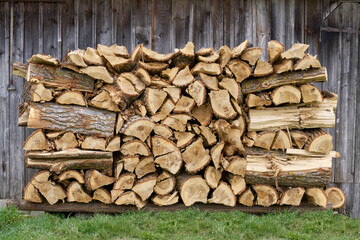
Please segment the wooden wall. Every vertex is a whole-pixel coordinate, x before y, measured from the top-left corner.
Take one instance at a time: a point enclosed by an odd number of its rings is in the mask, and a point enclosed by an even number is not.
[[[283,42],[288,49],[295,41],[311,44],[309,52],[318,56],[323,65],[328,68],[329,82],[318,86],[340,94],[337,115],[337,127],[329,131],[334,135],[335,150],[340,151],[342,158],[334,160],[333,183],[346,191],[347,199],[346,209],[356,217],[360,217],[360,97],[356,96],[360,89],[359,72],[360,67],[359,48],[360,5],[355,3],[344,3],[339,6],[334,0],[222,0],[110,0],[69,0],[64,3],[14,3],[14,44],[13,57],[14,61],[26,61],[32,54],[40,52],[61,58],[68,49],[95,47],[97,43],[125,45],[130,51],[139,43],[160,52],[165,53],[184,46],[187,41],[194,41],[196,49],[212,46],[216,49],[225,44],[232,48],[248,38],[253,45],[263,47],[265,51],[267,41],[274,39]],[[23,80],[14,76],[15,91],[7,91],[10,69],[10,2],[0,2],[0,158],[0,198],[21,198],[23,187],[35,171],[24,169],[22,144],[31,131],[17,127],[17,106],[20,99]]]

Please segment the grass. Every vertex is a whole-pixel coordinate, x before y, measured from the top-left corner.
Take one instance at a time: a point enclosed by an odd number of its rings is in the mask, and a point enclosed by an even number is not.
[[[101,239],[214,239],[218,240],[231,239],[325,239],[342,239],[360,239],[360,220],[356,220],[340,214],[335,214],[331,211],[301,213],[279,212],[261,216],[251,215],[240,212],[223,213],[221,212],[215,213],[201,212],[195,209],[176,212],[164,212],[155,214],[150,212],[133,212],[117,215],[96,214],[88,218],[76,217],[67,218],[63,215],[43,214],[37,217],[26,216],[15,208],[12,207],[0,210],[0,239],[49,239],[53,240],[60,239],[82,240]]]

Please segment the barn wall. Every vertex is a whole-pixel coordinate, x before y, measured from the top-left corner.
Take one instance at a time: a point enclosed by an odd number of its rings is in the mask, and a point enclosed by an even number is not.
[[[96,47],[96,43],[125,45],[130,51],[139,43],[160,52],[165,53],[184,46],[188,40],[194,42],[197,49],[212,46],[216,49],[225,44],[232,48],[247,39],[256,46],[261,46],[264,50],[262,58],[266,57],[266,42],[272,39],[282,41],[288,49],[294,42],[302,42],[312,44],[308,52],[318,56],[324,66],[328,67],[329,83],[316,85],[339,94],[336,128],[329,131],[333,134],[335,150],[341,152],[341,158],[334,161],[332,184],[343,188],[347,195],[346,209],[356,217],[360,217],[360,128],[355,126],[360,126],[360,99],[356,93],[360,92],[359,73],[360,66],[359,55],[359,44],[360,8],[357,3],[345,3],[336,8],[336,2],[331,0],[222,0],[148,0],[69,0],[65,3],[14,3],[14,40],[13,61],[26,61],[32,54],[40,52],[60,58],[69,49]],[[23,80],[14,76],[15,91],[7,91],[10,74],[10,2],[0,2],[0,140],[0,198],[21,198],[23,187],[33,174],[35,170],[24,170],[22,144],[31,131],[17,127],[17,106],[20,99]]]

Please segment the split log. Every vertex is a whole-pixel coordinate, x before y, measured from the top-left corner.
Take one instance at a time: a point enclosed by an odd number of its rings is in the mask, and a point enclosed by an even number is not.
[[[293,61],[290,59],[283,59],[273,65],[274,72],[278,74],[286,72],[294,70],[293,69]]]
[[[113,189],[116,190],[128,190],[132,189],[133,186],[135,182],[135,178],[136,178],[135,174],[131,173],[127,173],[120,175],[120,176],[116,181],[114,184]]]
[[[139,140],[132,140],[125,143],[121,146],[120,152],[124,155],[129,156],[140,155],[144,156],[148,156],[151,154],[149,149],[147,145],[143,142]]]
[[[28,128],[42,128],[52,130],[64,130],[89,135],[93,135],[101,137],[111,137],[114,131],[116,115],[115,113],[102,110],[71,105],[61,105],[53,103],[45,103],[41,104],[35,103],[30,104],[30,110],[28,122]]]
[[[304,193],[305,193],[305,189],[301,187],[294,187],[287,189],[282,195],[279,204],[282,205],[286,205],[299,206],[303,197]]]
[[[67,200],[69,202],[73,202],[88,203],[92,201],[92,197],[87,193],[86,193],[81,184],[76,181],[74,181],[68,186],[66,194]]]
[[[59,138],[54,140],[55,146],[57,148],[55,149],[60,151],[78,147],[78,143],[79,144],[75,136],[72,132],[67,132]]]
[[[114,81],[113,77],[110,74],[106,68],[107,67],[101,66],[87,66],[89,67],[82,68],[80,69],[80,73],[86,74],[92,78],[101,80],[105,82],[106,83],[113,83]]]
[[[167,206],[175,204],[179,201],[179,197],[177,192],[175,192],[175,193],[167,195],[161,196],[162,195],[157,195],[152,198],[153,203],[158,206]]]
[[[151,119],[147,118],[143,118],[136,116],[134,116],[128,120],[121,130],[121,134],[122,133],[128,136],[133,136],[139,139],[144,142],[153,130],[155,125]]]
[[[135,169],[137,165],[140,161],[140,157],[138,156],[123,156],[121,160],[124,164],[124,169],[129,172],[134,172]]]
[[[220,163],[222,162],[223,154],[222,156],[222,151],[224,147],[225,144],[224,141],[221,141],[211,149],[211,158],[216,169],[219,169],[220,167]]]
[[[80,184],[84,184],[85,182],[85,180],[83,174],[79,173],[78,171],[72,170],[68,170],[66,171],[65,171],[59,175],[58,180],[60,182],[69,181],[70,179],[74,179],[80,183]]]
[[[277,132],[272,144],[271,149],[277,150],[280,149],[284,151],[286,149],[291,148],[291,140],[289,134],[281,130],[277,131]]]
[[[309,138],[304,147],[304,149],[310,152],[320,153],[325,154],[329,154],[333,148],[332,140],[332,136],[323,130],[321,129],[310,129],[312,130],[307,130],[306,133],[309,137]]]
[[[110,95],[107,91],[100,91],[96,96],[89,101],[89,105],[93,107],[106,110],[115,112],[119,112],[121,111],[116,103],[112,101],[112,99]]]
[[[121,73],[120,76],[128,80],[134,87],[136,92],[140,94],[145,90],[146,86],[146,84],[141,81],[134,73],[130,72],[123,72],[125,73]]]
[[[273,103],[275,106],[286,103],[292,104],[296,103],[300,103],[301,99],[301,90],[296,87],[292,85],[286,85],[275,88],[272,92],[272,95],[271,95]]]
[[[326,208],[328,203],[328,199],[325,193],[322,189],[318,188],[307,188],[305,191],[305,196],[307,200],[308,201],[318,206],[320,206],[324,208]]]
[[[158,195],[163,196],[170,194],[174,189],[176,184],[176,180],[174,176],[168,172],[167,171],[163,171],[157,178],[157,180],[156,184],[154,188],[154,192]]]
[[[169,115],[161,122],[165,125],[166,125],[175,130],[178,131],[184,132],[186,129],[186,125],[188,121],[192,119],[192,117],[186,114],[172,114],[174,115]]]
[[[291,138],[293,143],[297,148],[302,149],[307,141],[308,141],[308,135],[302,131],[292,130],[294,131],[290,131]]]
[[[138,68],[135,73],[136,76],[147,86],[151,85],[152,81],[150,76],[148,72],[144,69],[142,68]]]
[[[149,156],[141,159],[139,163],[137,164],[135,169],[135,173],[137,177],[137,178],[141,178],[150,173],[156,172],[155,164],[153,156]]]
[[[53,56],[42,54],[35,54],[37,55],[33,55],[28,59],[28,63],[49,65],[50,66],[58,66],[60,64],[58,59],[56,58],[51,57]]]
[[[72,104],[82,106],[86,106],[86,102],[84,97],[81,92],[73,91],[67,91],[62,93],[56,98],[56,102],[60,104],[64,104],[68,105]]]
[[[200,56],[202,55],[197,56],[197,60],[201,62],[209,63],[213,63],[217,61],[219,58],[219,54],[215,52],[214,52],[210,54],[205,56]]]
[[[179,149],[175,144],[175,143],[168,139],[159,136],[155,136],[151,138],[152,142],[152,149],[156,164],[163,169],[168,171],[173,174],[177,174],[180,170],[182,165],[182,158],[181,153]]]
[[[132,189],[133,191],[139,195],[142,200],[143,201],[147,200],[151,195],[152,194],[157,181],[157,176],[155,175],[150,175],[136,181],[134,186]]]
[[[317,60],[315,55],[315,57],[311,55],[307,54],[307,55],[303,57],[303,58],[298,61],[294,67],[294,70],[305,70],[311,68],[320,68],[321,66],[321,65],[318,59]]]
[[[194,106],[195,105],[195,101],[191,98],[184,96],[182,96],[176,104],[174,109],[173,112],[176,113],[190,113],[190,112]]]
[[[253,206],[255,197],[250,188],[249,188],[243,192],[239,198],[239,203],[246,206],[250,206],[249,207]]]
[[[162,71],[161,74],[162,77],[167,79],[169,82],[173,82],[173,81],[178,73],[180,69],[177,67],[173,67],[175,68],[168,68]]]
[[[147,88],[145,94],[145,101],[146,107],[150,113],[150,114],[154,115],[157,112],[164,102],[167,95],[166,92],[152,88]]]
[[[117,200],[119,196],[125,192],[124,190],[115,189],[111,189],[113,190],[110,190],[111,199],[113,203]]]
[[[19,109],[18,107],[19,112],[18,117],[18,126],[27,126],[29,116],[30,108],[28,104],[19,102]]]
[[[327,82],[327,72],[325,67],[315,69],[311,69],[304,71],[289,72],[281,74],[273,74],[269,76],[258,78],[251,78],[247,79],[241,83],[241,89],[243,94],[258,92],[264,90],[271,89],[280,86],[290,84],[301,84],[311,82]]]
[[[84,60],[87,64],[92,65],[97,65],[101,66],[105,65],[104,59],[98,54],[97,50],[90,47],[87,47],[87,49],[84,54],[83,57]]]
[[[203,140],[206,147],[212,146],[213,145],[217,143],[217,139],[215,134],[213,133],[209,127],[201,126],[199,126],[200,134]]]
[[[164,103],[162,105],[155,115],[151,116],[151,119],[156,122],[158,122],[166,118],[172,111],[175,107],[175,106],[174,102],[171,99],[167,98],[169,99],[165,99]]]
[[[27,67],[25,63],[17,62],[13,62],[12,65],[12,75],[15,75],[20,77],[26,79],[27,71]]]
[[[31,180],[24,189],[23,199],[26,201],[31,202],[38,203],[42,203],[43,201],[43,197],[41,195],[31,182]]]
[[[233,156],[225,160],[224,158],[224,161],[222,163],[224,170],[235,175],[242,176],[240,177],[245,177],[245,175],[247,167],[247,160],[238,156]]]
[[[215,115],[219,118],[229,119],[233,119],[237,114],[233,108],[230,101],[230,97],[228,91],[224,90],[221,90],[217,91],[211,91],[209,94],[212,109]]]
[[[206,182],[201,176],[197,175],[193,176],[185,175],[180,175],[177,179],[178,188],[180,192],[180,195],[185,205],[186,206],[190,206],[197,202],[207,203],[208,199],[207,198],[210,189]]]
[[[118,179],[124,167],[124,163],[119,159],[119,154],[115,154],[114,157],[114,178],[117,179]]]
[[[93,136],[87,136],[82,143],[81,146],[82,149],[97,150],[105,151],[106,141],[106,139],[105,138],[101,138]]]
[[[227,174],[227,178],[230,184],[231,188],[233,192],[236,196],[240,195],[241,193],[245,191],[246,187],[246,183],[244,177],[236,175],[229,173]]]
[[[195,54],[194,53],[194,45],[192,42],[188,42],[183,49],[175,49],[175,53],[172,59],[172,65],[181,69],[185,68],[184,67],[193,65],[194,61]]]
[[[224,45],[226,46],[222,46],[218,51],[219,57],[218,62],[222,70],[227,64],[228,64],[232,57],[232,53],[231,49],[228,46]]]
[[[101,202],[105,204],[111,204],[112,202],[110,193],[105,189],[103,188],[99,188],[94,191],[92,200],[96,200]]]
[[[85,184],[86,188],[90,191],[92,191],[104,186],[114,183],[115,179],[112,177],[107,176],[104,174],[103,174],[96,170],[92,169],[85,172]]]
[[[167,68],[168,68],[169,64],[161,62],[146,62],[139,61],[138,63],[138,67],[144,68],[146,70],[150,73],[153,74],[158,74],[160,73]]]
[[[67,53],[67,56],[71,63],[76,66],[81,67],[87,67],[87,65],[84,60],[83,57],[85,53],[85,51],[81,49],[76,49],[78,50],[71,51]]]
[[[131,60],[119,56],[111,55],[104,55],[102,56],[106,61],[106,65],[107,69],[113,73],[120,73],[126,71],[131,71],[133,67],[131,64]]]
[[[116,205],[135,205],[140,209],[144,207],[147,203],[146,201],[142,201],[141,199],[135,192],[131,191],[127,191],[127,192],[122,193],[115,202]]]
[[[186,66],[186,67],[178,72],[176,76],[172,82],[173,85],[178,87],[182,87],[186,86],[190,84],[195,80],[188,66]]]
[[[305,52],[308,48],[310,46],[306,44],[296,43],[292,45],[292,47],[283,53],[281,54],[281,58],[290,59],[300,59],[304,57],[305,53]]]
[[[195,76],[196,76],[200,73],[202,73],[210,75],[220,75],[222,71],[221,70],[220,65],[216,63],[210,63],[198,62],[195,66],[191,71],[191,73]]]
[[[265,206],[263,207],[268,207],[277,203],[278,197],[278,195],[276,189],[267,185],[257,184],[252,186],[257,195],[255,203],[258,205]]]
[[[121,141],[120,135],[115,135],[115,136],[111,138],[106,146],[105,151],[113,152],[118,151],[120,151]]]
[[[27,152],[25,155],[25,159],[26,167],[29,168],[43,169],[48,170],[52,172],[59,173],[68,170],[76,170],[95,169],[110,175],[112,175],[113,162],[112,153],[108,152],[92,151],[76,149],[67,149],[69,150],[54,152]]]
[[[204,126],[208,126],[209,125],[211,121],[213,116],[212,111],[211,105],[209,104],[204,104],[200,106],[195,106],[192,110],[191,114],[200,124]]]
[[[250,76],[252,72],[252,70],[250,66],[246,63],[240,60],[233,60],[227,65],[228,67],[234,75],[236,79],[236,81],[240,83]]]
[[[270,63],[271,64],[272,64],[279,59],[284,50],[284,45],[279,42],[275,40],[272,40],[268,42],[267,49],[268,59]]]
[[[228,184],[222,181],[218,184],[220,185],[213,191],[212,197],[208,200],[209,203],[222,204],[226,206],[229,206],[234,207],[236,204],[236,197]]]
[[[254,70],[253,76],[256,77],[261,77],[271,75],[269,74],[273,73],[273,68],[271,64],[267,62],[263,62],[262,60],[258,60],[256,64],[256,66]]]
[[[212,48],[205,48],[203,47],[200,49],[196,52],[195,51],[195,56],[206,56],[214,52],[214,49]]]
[[[192,173],[196,173],[203,169],[209,163],[211,159],[209,154],[206,150],[203,145],[203,142],[201,138],[199,138],[186,148],[186,150],[181,154],[182,158],[185,163],[185,167],[187,172]]]
[[[163,92],[164,90],[170,97],[174,103],[177,103],[179,100],[181,96],[181,88],[179,88],[174,86],[171,86],[163,88]]]
[[[242,98],[240,86],[233,78],[223,78],[219,83],[219,87],[223,89],[225,89],[229,92],[230,96],[234,98],[236,102],[239,102],[240,100],[240,98]]]
[[[160,54],[147,48],[143,46],[142,45],[142,50],[143,56],[146,62],[147,61],[164,62],[168,62],[173,56],[173,54],[171,53],[164,55],[166,54]]]
[[[195,134],[194,134],[190,132],[176,132],[175,131],[174,136],[176,140],[176,146],[179,148],[183,148],[190,144],[193,140],[195,138]]]
[[[42,129],[38,129],[31,134],[24,143],[23,145],[23,149],[26,151],[46,150],[50,150],[50,146]]]
[[[346,199],[345,194],[340,188],[334,187],[328,187],[330,188],[326,188],[325,191],[324,191],[328,200],[328,204],[331,204],[332,209],[337,208],[341,208],[345,203]]]
[[[267,149],[269,150],[271,147],[273,142],[276,135],[276,132],[272,131],[268,130],[270,131],[264,131],[259,133],[254,141],[254,146],[262,148]]]
[[[31,97],[31,101],[36,102],[42,102],[51,101],[53,98],[53,91],[50,89],[45,88],[42,83],[41,85],[40,83],[38,84],[32,84],[30,90],[29,88],[29,92],[27,94]],[[23,90],[23,94],[24,96],[24,92]]]
[[[259,48],[253,47],[245,50],[242,54],[240,58],[245,61],[247,61],[250,65],[254,66],[260,57],[261,56],[262,48]]]
[[[323,100],[323,98],[320,90],[316,87],[310,84],[304,84],[300,86],[301,91],[302,101],[305,103],[322,102]]]
[[[210,90],[219,90],[218,85],[218,81],[217,77],[204,74],[205,73],[199,73],[199,78],[204,85],[204,86]]]
[[[154,134],[157,135],[158,135],[165,138],[169,138],[173,136],[173,132],[168,126],[161,124],[156,124],[154,127]]]
[[[250,108],[255,107],[261,107],[265,105],[266,104],[266,100],[255,94],[248,94],[245,101],[247,106]]]
[[[214,189],[218,187],[220,179],[221,179],[222,175],[222,170],[219,170],[214,167],[210,166],[207,166],[205,171],[204,174],[204,178],[206,182],[209,186],[209,187]]]
[[[238,46],[233,48],[231,52],[231,56],[232,58],[236,58],[242,55],[243,52],[247,49],[249,42],[249,40],[246,40],[239,45]]]

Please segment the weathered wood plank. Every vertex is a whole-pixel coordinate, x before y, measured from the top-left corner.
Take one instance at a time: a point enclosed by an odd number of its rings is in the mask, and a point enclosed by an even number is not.
[[[183,48],[188,41],[192,41],[192,24],[191,20],[192,14],[192,7],[193,9],[192,2],[194,1],[188,0],[181,1],[173,0],[172,1],[172,16],[174,41],[173,48]]]
[[[57,58],[61,58],[60,54],[61,50],[61,42],[59,34],[60,21],[58,12],[60,8],[61,4],[47,3],[43,3],[43,35],[42,37],[44,38],[43,49],[44,53],[52,56]]]
[[[93,28],[93,15],[94,17],[93,1],[91,0],[76,0],[76,5],[72,7],[76,7],[77,9],[78,17],[77,15],[78,27],[78,48],[82,49],[86,49],[88,47],[95,47],[96,49],[95,38],[92,36],[96,35],[96,29]]]
[[[260,1],[256,1],[256,40],[254,43],[255,46],[263,48],[262,49],[262,53],[260,57],[261,60],[266,61],[267,61],[267,44],[270,39],[271,23],[269,22],[267,17],[269,13],[268,12],[268,3],[266,0],[262,0]]]
[[[97,43],[110,46],[109,45],[113,44],[112,40],[112,36],[111,32],[112,28],[112,14],[111,1],[105,0],[95,0],[96,2],[96,43]]]
[[[286,25],[286,21],[282,21],[285,19],[286,10],[285,12],[285,1],[287,0],[272,0],[271,15],[271,38],[272,40],[276,40],[282,43],[285,43],[286,33],[285,29]]]
[[[153,50],[164,54],[172,52],[173,48],[171,46],[171,40],[170,40],[172,33],[171,29],[172,27],[170,23],[171,21],[171,15],[172,5],[172,1],[162,0],[154,0],[152,3],[152,46]]]
[[[221,47],[222,46],[223,34],[222,28],[223,10],[223,2],[221,1],[212,1],[210,6],[211,10],[210,15],[211,20],[210,25],[210,37],[212,38],[211,43],[211,44],[215,51]]]
[[[199,0],[194,2],[194,19],[193,34],[195,47],[195,51],[196,51],[202,47],[213,47],[212,45],[212,41],[211,37],[209,33],[210,25],[210,0]]]
[[[132,2],[132,14],[134,18],[134,23],[133,27],[135,31],[135,46],[139,44],[143,43],[145,47],[150,48],[151,48],[151,20],[150,16],[151,12],[151,8],[150,1],[144,0],[136,0]]]
[[[132,38],[132,29],[131,31],[132,25],[132,10],[131,12],[132,6],[131,8],[132,1],[130,0],[124,0],[120,1],[113,1],[112,3],[112,7],[114,12],[113,25],[113,31],[115,31],[115,36],[116,42],[118,45],[122,45],[126,46],[127,50],[128,50],[130,54],[134,47],[131,40]]]
[[[286,32],[285,37],[285,43],[284,41],[285,50],[291,47],[295,40],[294,33],[295,19],[295,15],[296,1],[294,0],[289,0],[285,1],[285,20],[284,20],[286,24],[285,31]]]
[[[62,4],[61,13],[61,39],[62,43],[61,56],[58,57],[62,58],[63,57],[68,49],[73,50],[77,49],[78,47],[78,42],[77,13],[77,9],[74,5],[78,3],[74,1],[76,0],[70,0]],[[75,23],[76,20],[76,25]]]

